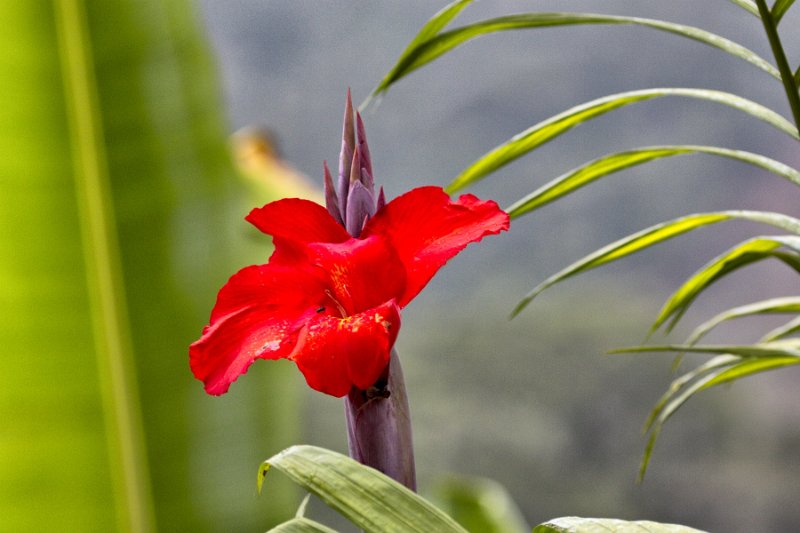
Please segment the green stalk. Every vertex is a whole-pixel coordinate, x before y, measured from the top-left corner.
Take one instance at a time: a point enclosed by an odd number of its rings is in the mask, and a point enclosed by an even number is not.
[[[120,531],[142,533],[154,530],[154,521],[142,426],[132,362],[128,320],[123,287],[119,254],[103,139],[101,115],[97,101],[97,90],[86,14],[81,0],[61,0],[54,3],[57,29],[59,36],[62,72],[70,133],[76,192],[78,200],[96,354],[103,392],[104,413],[109,449],[109,465],[115,491],[115,503]]]
[[[757,5],[761,16],[762,23],[766,32],[784,87],[794,119],[796,125],[800,132],[800,97],[793,73],[788,63],[779,37],[774,19],[766,3],[766,0],[756,0]]]

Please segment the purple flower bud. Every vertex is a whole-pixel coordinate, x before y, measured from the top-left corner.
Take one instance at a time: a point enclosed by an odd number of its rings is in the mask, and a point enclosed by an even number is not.
[[[336,190],[334,186],[331,174],[326,161],[324,163],[324,187],[326,206],[327,210],[340,225],[344,225],[343,216],[341,212]]]
[[[350,90],[348,89],[347,93],[342,138],[342,143],[339,161],[339,166],[338,185],[337,190],[340,210],[342,214],[346,213],[346,205],[349,188],[350,175],[353,156],[356,148],[355,139],[353,117],[353,110]]]
[[[362,229],[365,223],[375,212],[375,202],[374,195],[359,181],[351,183],[347,204],[346,223],[345,227],[352,237],[359,237]]]

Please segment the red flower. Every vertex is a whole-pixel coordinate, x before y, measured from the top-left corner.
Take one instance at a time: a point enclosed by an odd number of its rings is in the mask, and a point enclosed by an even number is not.
[[[297,199],[279,200],[252,211],[246,219],[263,232],[273,236],[275,250],[267,265],[250,266],[236,273],[221,290],[202,337],[190,346],[190,365],[195,376],[204,382],[207,393],[221,395],[257,358],[294,360],[311,388],[341,398],[353,387],[366,391],[384,375],[400,325],[400,310],[414,298],[442,266],[468,244],[509,228],[509,217],[492,201],[481,201],[469,194],[453,202],[440,187],[420,187],[400,196],[366,217],[358,238],[352,237],[338,220],[323,207],[309,201]]]

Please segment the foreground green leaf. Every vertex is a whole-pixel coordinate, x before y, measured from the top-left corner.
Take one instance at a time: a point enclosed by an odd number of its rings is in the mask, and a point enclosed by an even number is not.
[[[511,317],[516,316],[541,292],[555,284],[576,275],[628,256],[675,237],[702,227],[734,219],[757,222],[775,226],[794,233],[800,233],[800,220],[782,214],[754,211],[722,211],[707,213],[695,214],[654,225],[610,244],[588,255],[549,277],[526,294],[513,311]]]
[[[521,216],[567,195],[601,178],[628,168],[644,164],[661,158],[698,153],[711,154],[748,163],[762,168],[781,176],[794,183],[800,185],[800,171],[782,163],[761,155],[749,152],[709,146],[684,145],[645,147],[607,155],[579,167],[551,181],[505,209],[513,219]]]
[[[571,108],[545,120],[520,133],[493,149],[466,168],[448,185],[447,190],[452,193],[478,181],[492,172],[508,164],[554,138],[587,121],[629,104],[666,96],[677,96],[714,102],[734,108],[758,118],[796,139],[799,138],[797,128],[782,116],[767,108],[752,101],[730,93],[712,90],[684,88],[657,88],[619,93],[593,100]]]
[[[650,521],[628,521],[616,519],[602,518],[563,517],[551,520],[534,528],[532,533],[607,533],[611,532],[620,533],[702,533],[701,530],[679,525],[658,523]]]
[[[574,25],[600,24],[623,25],[638,25],[670,33],[694,40],[719,49],[745,60],[763,70],[775,78],[780,80],[780,75],[775,67],[752,51],[739,44],[721,36],[699,28],[660,20],[635,17],[588,13],[555,12],[557,13],[526,13],[509,15],[477,22],[439,34],[433,34],[427,24],[424,37],[417,35],[401,56],[399,60],[371,94],[378,95],[398,80],[470,40],[488,34],[503,31]],[[438,30],[441,15],[456,9],[460,10],[464,7],[452,4],[439,13],[427,23]]]
[[[800,273],[800,266],[800,237],[792,236],[763,236],[751,239],[737,245],[714,259],[699,270],[678,289],[670,297],[662,308],[651,329],[653,332],[669,319],[666,331],[671,331],[699,294],[723,277],[745,266],[770,258],[776,258]],[[793,249],[793,253],[776,251],[782,247]]]
[[[319,497],[329,506],[363,529],[376,532],[449,532],[466,533],[464,529],[443,512],[421,497],[378,471],[363,465],[346,456],[318,447],[304,445],[291,447],[265,461],[259,470],[258,485],[260,491],[267,471],[271,468],[277,468],[295,482]]]

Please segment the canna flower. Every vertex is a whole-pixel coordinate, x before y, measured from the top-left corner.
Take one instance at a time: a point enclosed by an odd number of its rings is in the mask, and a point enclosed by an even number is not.
[[[195,377],[202,381],[208,394],[221,395],[257,359],[288,359],[295,363],[311,388],[336,397],[343,397],[353,390],[381,392],[388,378],[390,355],[401,325],[400,312],[424,287],[446,262],[470,243],[508,228],[509,218],[493,201],[482,201],[471,195],[464,195],[454,202],[440,187],[423,187],[412,190],[386,203],[382,189],[375,195],[370,157],[361,119],[358,115],[354,126],[349,94],[337,186],[325,164],[325,207],[303,199],[283,199],[253,210],[245,219],[273,239],[274,251],[267,264],[247,267],[234,274],[220,291],[208,325],[200,338],[190,346],[190,365]]]

